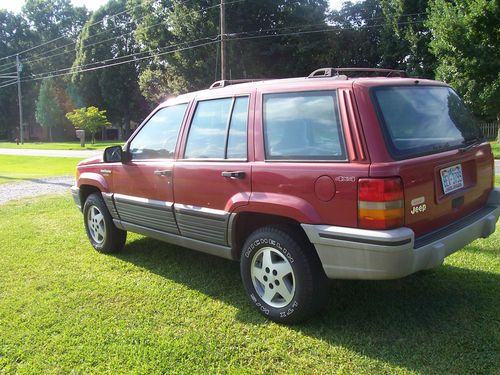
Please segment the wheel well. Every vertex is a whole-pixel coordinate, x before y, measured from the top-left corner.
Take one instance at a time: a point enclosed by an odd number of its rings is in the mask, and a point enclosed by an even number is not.
[[[80,188],[80,199],[82,210],[88,196],[93,193],[100,193],[100,191],[97,187],[90,185],[81,185]]]
[[[297,221],[289,218],[275,215],[246,212],[238,213],[233,223],[231,235],[232,243],[232,250],[231,250],[233,259],[239,260],[244,243],[250,234],[262,227],[270,225],[281,227],[291,232],[300,240],[310,244],[309,240],[303,229]]]

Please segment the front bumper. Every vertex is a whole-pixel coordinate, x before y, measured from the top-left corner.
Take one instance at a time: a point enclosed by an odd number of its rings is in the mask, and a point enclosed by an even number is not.
[[[483,208],[442,229],[417,239],[411,229],[405,227],[382,231],[322,225],[302,224],[303,229],[316,249],[326,274],[330,279],[368,279],[373,280],[400,278],[418,271],[435,267],[442,264],[445,257],[457,251],[476,239],[485,238],[493,233],[500,213],[500,189],[496,188],[491,192],[487,205]]]
[[[72,186],[71,189],[72,196],[75,203],[77,207],[81,210],[82,210],[82,207],[80,195],[80,191],[79,187],[75,186]]]

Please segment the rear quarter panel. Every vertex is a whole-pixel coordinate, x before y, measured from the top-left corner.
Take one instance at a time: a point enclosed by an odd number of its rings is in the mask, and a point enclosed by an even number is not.
[[[318,80],[316,85],[308,85],[306,91],[303,86],[282,88],[276,87],[271,90],[258,90],[256,98],[254,131],[255,161],[252,166],[252,194],[249,205],[244,208],[246,210],[288,217],[303,223],[314,224],[324,224],[357,227],[357,179],[368,176],[369,162],[364,143],[362,131],[358,125],[359,120],[350,81],[339,82]],[[323,90],[337,91],[340,115],[348,159],[344,161],[332,162],[269,161],[265,159],[262,107],[263,95],[267,93],[280,92],[317,91]]]

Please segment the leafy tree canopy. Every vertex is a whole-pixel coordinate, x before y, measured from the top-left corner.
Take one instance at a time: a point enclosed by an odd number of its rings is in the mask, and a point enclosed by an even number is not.
[[[52,141],[52,129],[60,124],[63,117],[63,111],[61,109],[54,90],[50,81],[45,79],[40,86],[40,90],[36,104],[36,110],[35,115],[36,119],[41,126],[49,130],[49,140]]]
[[[437,79],[446,81],[457,90],[476,114],[486,116],[500,118],[500,2],[490,0],[459,1],[432,0],[430,8],[431,12],[428,24],[433,36],[430,46],[438,61],[436,72]]]
[[[86,107],[80,108],[66,114],[66,116],[70,121],[76,129],[82,129],[90,133],[92,137],[92,143],[95,144],[95,134],[103,127],[107,127],[111,125],[107,118],[106,114],[106,110],[100,110],[96,107],[92,106],[87,108]]]
[[[251,78],[286,77],[306,74],[320,65],[322,51],[324,51],[326,37],[324,33],[295,35],[295,32],[304,25],[326,26],[325,15],[328,3],[324,0],[298,0],[293,2],[274,0],[254,0],[241,2],[229,2],[226,6],[226,46],[228,78]],[[205,88],[220,77],[220,65],[218,48],[219,22],[219,7],[214,5],[213,1],[195,0],[189,2],[175,3],[164,0],[157,0],[139,7],[140,0],[131,0],[130,5],[135,7],[133,15],[138,25],[136,35],[138,41],[144,50],[159,53],[165,53],[148,64],[144,74],[141,78],[141,87],[147,89],[149,81],[165,85],[156,90],[165,93],[178,93]],[[160,83],[159,78],[162,74],[168,78]]]
[[[138,76],[138,63],[128,61],[131,55],[140,51],[139,47],[134,37],[136,25],[128,11],[126,0],[111,0],[93,14],[85,26],[80,36],[77,47],[77,55],[73,65],[74,72],[72,80],[78,88],[86,104],[94,105],[107,108],[111,120],[118,124],[123,124],[125,134],[129,133],[131,120],[140,120],[144,114],[144,100],[139,91]],[[105,69],[80,73],[77,70],[95,67],[101,65],[101,61],[108,61],[114,63],[127,62]]]

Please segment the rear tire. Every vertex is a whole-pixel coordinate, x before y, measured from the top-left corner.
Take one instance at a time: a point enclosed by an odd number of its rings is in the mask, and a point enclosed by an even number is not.
[[[127,232],[119,229],[114,224],[112,218],[106,206],[100,193],[93,193],[88,196],[85,202],[83,210],[85,229],[90,242],[96,251],[103,253],[114,253],[120,251],[123,247],[126,240]]]
[[[293,234],[293,229],[283,228],[275,226],[267,226],[257,230],[250,235],[244,245],[240,265],[240,269],[243,283],[250,299],[261,314],[278,323],[291,324],[305,320],[318,311],[326,302],[327,280],[320,262],[314,249],[310,243]]]

